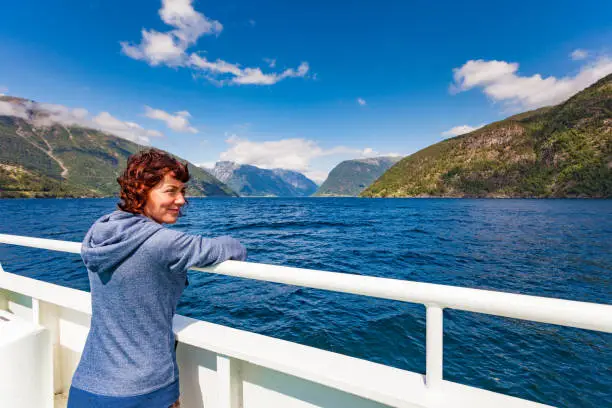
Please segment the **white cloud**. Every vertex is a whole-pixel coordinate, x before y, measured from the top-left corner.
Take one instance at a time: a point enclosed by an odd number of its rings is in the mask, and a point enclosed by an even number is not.
[[[38,126],[49,126],[54,123],[58,123],[67,126],[78,126],[96,129],[106,133],[132,141],[136,143],[148,145],[150,142],[150,137],[160,137],[164,135],[160,132],[155,130],[148,130],[136,123],[128,121],[122,121],[116,118],[107,112],[103,112],[92,118],[87,110],[83,108],[70,108],[62,105],[52,104],[40,103],[35,105],[35,108],[44,114],[37,116],[35,123]]]
[[[251,164],[259,167],[271,169],[274,168],[281,168],[302,171],[308,170],[310,162],[313,158],[324,155],[326,152],[321,148],[314,141],[297,138],[293,139],[284,139],[276,141],[253,142],[233,135],[225,141],[230,145],[230,149],[220,154],[221,160],[226,160],[233,161],[240,164]]]
[[[0,85],[0,96],[5,96],[6,93],[8,93],[8,88],[4,86]]]
[[[363,99],[361,98],[357,98],[357,102],[360,106],[364,106],[368,103]]]
[[[501,101],[515,109],[531,109],[559,103],[565,100],[612,72],[612,58],[602,57],[594,61],[584,65],[576,75],[559,78],[551,76],[544,78],[539,74],[527,77],[517,74],[519,64],[500,61],[470,60],[461,67],[454,69],[454,82],[450,89],[452,93],[465,91],[477,87],[482,88],[484,93],[494,101]]]
[[[35,124],[39,126],[49,126],[54,123],[58,123],[67,126],[74,126],[72,125],[85,126],[90,125],[89,118],[88,120],[89,113],[86,109],[80,108],[70,108],[62,105],[42,103],[35,104],[37,110],[44,112],[43,116],[39,114],[36,118]]]
[[[349,148],[344,146],[337,146],[327,149],[321,148],[316,141],[299,138],[285,139],[273,141],[266,141],[260,142],[252,141],[232,135],[225,141],[230,145],[229,149],[220,154],[220,160],[227,160],[242,164],[248,164],[267,169],[280,168],[293,170],[301,172],[316,182],[324,181],[332,167],[343,160],[359,157],[372,157],[384,155],[369,147],[362,149]],[[313,162],[327,157],[325,161],[331,164],[313,167]]]
[[[147,135],[153,137],[162,137],[164,136],[162,132],[155,130],[147,130]]]
[[[201,69],[205,71],[209,71],[214,74],[230,74],[236,76],[241,75],[242,71],[237,65],[226,62],[218,59],[217,61],[213,62],[208,61],[205,57],[202,57],[194,53],[190,58],[190,65],[194,66]]]
[[[296,70],[289,68],[280,73],[264,74],[260,68],[247,68],[243,69],[241,75],[231,79],[231,83],[238,84],[272,85],[285,78],[298,77],[304,77],[309,70],[309,66],[307,62],[302,62]]]
[[[193,44],[203,35],[220,34],[223,28],[222,24],[218,21],[210,19],[195,10],[192,5],[192,0],[162,0],[162,8],[159,13],[163,21],[167,24],[176,28],[172,32],[182,43],[189,44]]]
[[[92,118],[87,110],[82,108],[70,108],[62,105],[42,103],[37,103],[28,101],[10,102],[0,101],[0,115],[12,116],[30,120],[30,112],[35,112],[32,118],[34,126],[50,126],[54,124],[60,124],[64,126],[77,126],[94,129],[141,144],[148,145],[150,142],[150,137],[160,137],[164,135],[160,131],[146,129],[136,123],[128,121],[122,121],[114,117],[109,112],[103,112]]]
[[[574,60],[582,60],[586,59],[589,55],[589,53],[587,50],[581,49],[575,49],[570,55],[571,59]]]
[[[358,150],[349,150],[348,152],[353,154],[357,153],[361,158],[380,157],[402,157],[403,155],[399,153],[395,152],[388,152],[386,153],[375,150],[369,147],[367,147],[360,151]],[[350,158],[355,158],[354,156]]]
[[[28,111],[28,107],[23,105],[4,101],[0,101],[0,116],[7,116],[18,117],[24,119],[28,119],[29,116]]]
[[[202,162],[196,164],[198,167],[203,168],[209,170],[213,169],[215,166],[215,162]]]
[[[147,61],[150,65],[155,66],[162,64],[173,66],[179,66],[183,65],[186,58],[185,53],[185,47],[182,46],[173,35],[166,33],[162,33],[152,30],[150,31],[142,30],[142,43],[136,46],[125,42],[121,42],[122,50],[124,54],[134,59]]]
[[[220,59],[210,61],[194,52],[189,54],[186,50],[195,44],[202,35],[219,35],[223,29],[222,23],[209,18],[194,9],[191,0],[163,0],[162,7],[159,12],[161,18],[165,23],[174,28],[167,32],[143,29],[141,42],[137,44],[126,42],[120,42],[123,54],[131,58],[145,61],[152,66],[165,65],[173,67],[187,67],[203,73],[203,77],[218,85],[234,84],[239,85],[272,85],[286,78],[299,77],[305,77],[309,70],[308,62],[302,62],[297,69],[290,68],[280,72],[265,73],[258,67],[242,67],[238,64],[229,63]],[[272,69],[276,66],[276,60],[265,60]],[[254,21],[250,20],[253,26]]]
[[[210,61],[204,57],[193,53],[189,61],[190,65],[206,73],[206,78],[220,85],[229,84],[271,85],[276,83],[283,79],[291,77],[303,77],[309,72],[309,66],[307,62],[302,62],[296,70],[289,68],[280,73],[264,74],[260,68],[242,68],[236,64],[232,64],[222,60]]]
[[[446,136],[456,136],[468,133],[478,129],[484,126],[483,124],[474,127],[469,125],[464,125],[456,126],[448,130],[441,133],[441,135]]]
[[[263,58],[264,62],[266,62],[270,68],[275,68],[276,66],[276,59],[267,58]]]
[[[310,170],[308,171],[304,171],[303,174],[308,178],[315,182],[317,185],[321,185],[327,178],[329,174],[329,171],[314,170]]]
[[[162,0],[162,8],[158,11],[163,22],[175,28],[168,32],[163,33],[153,30],[142,29],[142,42],[136,45],[126,42],[120,42],[124,54],[134,59],[147,61],[151,65],[165,64],[171,66],[179,66],[184,65],[187,59],[186,49],[195,44],[202,35],[219,35],[223,28],[220,22],[210,19],[203,14],[196,11],[192,5],[192,0]]]
[[[511,75],[518,70],[518,63],[508,63],[504,61],[498,61],[470,60],[461,67],[453,69],[455,84],[451,86],[451,91],[459,92],[470,89],[476,86],[492,83],[496,81]]]
[[[191,115],[186,111],[181,111],[177,112],[173,115],[169,113],[159,109],[155,109],[145,105],[145,116],[152,119],[160,120],[165,122],[168,128],[178,132],[198,133],[197,129],[191,126],[190,127],[189,118]]]
[[[99,130],[137,143],[146,145],[150,143],[149,136],[158,136],[160,132],[147,130],[141,126],[134,122],[122,121],[114,117],[109,112],[103,112],[91,119]]]
[[[369,156],[377,154],[378,153],[371,148],[366,148],[360,153],[364,156]]]

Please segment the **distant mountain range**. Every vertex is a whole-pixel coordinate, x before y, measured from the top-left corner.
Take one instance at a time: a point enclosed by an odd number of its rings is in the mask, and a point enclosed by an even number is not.
[[[337,165],[320,188],[300,172],[278,169],[271,170],[230,162],[219,162],[209,172],[190,164],[190,195],[303,197],[313,195],[324,196],[401,197],[612,197],[612,74],[607,76],[562,104],[519,114],[464,135],[445,140],[402,159],[388,157],[348,160]],[[98,197],[115,195],[119,192],[116,180],[125,165],[127,157],[145,146],[91,128],[50,121],[43,105],[15,97],[0,96],[0,197]],[[19,110],[19,115],[10,113]]]
[[[339,164],[329,173],[328,177],[315,194],[317,196],[357,196],[391,167],[401,159],[401,157],[378,157],[372,158],[349,160],[344,161]]]
[[[427,196],[462,197],[612,197],[612,75],[608,75],[562,104],[516,115],[469,133],[435,144],[405,158],[394,166],[362,193],[362,197],[404,197]]]
[[[303,197],[312,195],[317,189],[317,185],[301,173],[295,171],[282,169],[264,169],[250,165],[243,165],[228,161],[222,161],[216,163],[213,169],[207,170],[218,179],[226,184],[241,196],[266,196],[289,197]]]
[[[119,189],[116,179],[124,169],[129,156],[145,147],[121,138],[93,129],[50,122],[44,106],[20,98],[0,96],[0,103],[6,108],[21,112],[19,116],[8,115],[4,108],[4,114],[0,113],[0,197],[100,197],[118,195]],[[195,196],[237,196],[230,188],[197,166],[189,164],[191,177],[187,194]]]

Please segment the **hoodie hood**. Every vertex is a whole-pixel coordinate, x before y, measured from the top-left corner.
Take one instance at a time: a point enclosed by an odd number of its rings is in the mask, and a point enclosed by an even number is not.
[[[93,273],[102,274],[111,273],[132,254],[148,239],[163,227],[147,217],[118,210],[102,217],[94,223],[85,236],[81,249],[81,256],[88,270]]]

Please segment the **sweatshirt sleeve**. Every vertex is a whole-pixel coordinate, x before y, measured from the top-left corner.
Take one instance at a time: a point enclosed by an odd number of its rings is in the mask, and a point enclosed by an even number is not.
[[[228,236],[224,236],[213,238],[206,238],[199,235],[194,235],[164,228],[155,235],[153,244],[159,252],[162,263],[174,271],[180,271],[194,267],[204,267],[220,263],[227,260],[232,260],[245,261],[247,254],[246,248],[237,240]]]

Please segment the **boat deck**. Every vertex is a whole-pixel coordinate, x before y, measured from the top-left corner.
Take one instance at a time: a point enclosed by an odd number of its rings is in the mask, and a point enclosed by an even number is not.
[[[416,373],[323,350],[177,315],[174,319],[174,330],[178,340],[177,359],[181,376],[181,400],[183,408],[268,408],[272,407],[293,408],[374,408],[387,407],[420,408],[460,407],[471,408],[489,408],[542,407],[546,405],[444,380],[442,367],[443,309],[450,308],[612,333],[612,306],[439,285],[233,261],[228,261],[211,268],[194,270],[206,273],[213,273],[423,304],[426,308],[426,375]],[[47,403],[35,405],[44,408],[65,407],[72,376],[77,365],[89,330],[91,315],[91,299],[89,293],[6,272],[0,267],[0,309],[36,326],[38,331],[48,333],[48,352],[43,351],[36,374],[46,376],[48,388],[36,390]],[[0,242],[77,253],[81,247],[79,243],[0,235]],[[20,384],[11,384],[13,392],[17,392]],[[0,391],[0,406],[4,406],[2,398],[6,398]]]
[[[64,392],[60,392],[62,393],[55,394],[54,397],[54,408],[66,408],[67,406],[68,398],[68,394]]]

